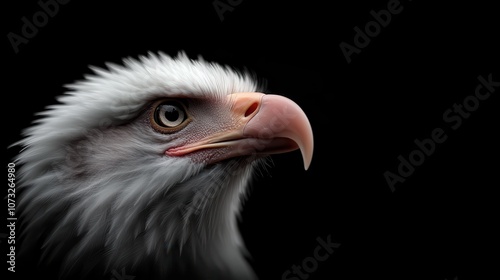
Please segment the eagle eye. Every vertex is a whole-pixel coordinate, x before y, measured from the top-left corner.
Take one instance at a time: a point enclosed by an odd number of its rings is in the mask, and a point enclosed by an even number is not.
[[[189,121],[189,117],[186,110],[184,104],[178,101],[174,100],[162,100],[153,104],[150,117],[150,121],[154,129],[160,132],[165,133],[169,133],[178,131],[184,127]]]

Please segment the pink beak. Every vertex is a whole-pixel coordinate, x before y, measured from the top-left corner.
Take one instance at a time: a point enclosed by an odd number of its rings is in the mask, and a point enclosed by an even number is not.
[[[309,122],[305,114],[299,106],[289,99],[282,96],[250,92],[252,93],[235,93],[227,96],[231,109],[231,117],[234,122],[231,129],[217,133],[195,143],[191,143],[184,146],[167,149],[166,154],[170,156],[182,156],[203,149],[211,149],[224,148],[224,153],[211,161],[217,161],[238,156],[257,154],[264,155],[282,153],[300,149],[302,154],[305,169],[307,170],[312,160],[313,150],[313,133]]]

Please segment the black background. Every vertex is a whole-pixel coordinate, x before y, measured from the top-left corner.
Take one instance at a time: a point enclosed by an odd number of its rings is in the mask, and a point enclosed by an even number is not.
[[[182,50],[195,59],[200,54],[207,60],[250,70],[267,82],[267,92],[285,95],[298,103],[309,117],[315,136],[315,152],[311,168],[304,172],[299,152],[273,156],[274,166],[255,180],[241,216],[241,232],[252,257],[251,264],[261,279],[281,279],[284,272],[313,254],[319,236],[342,245],[310,275],[308,279],[484,279],[498,275],[498,263],[493,260],[498,254],[498,172],[499,88],[454,131],[442,118],[445,111],[474,93],[479,75],[500,81],[498,10],[489,4],[425,1],[401,1],[402,11],[393,18],[348,64],[338,45],[342,42],[353,44],[355,26],[362,28],[373,19],[369,11],[386,9],[388,1],[335,1],[331,3],[312,1],[221,1],[235,4],[232,10],[224,12],[222,22],[212,1],[106,2],[73,0],[59,9],[27,44],[21,44],[17,55],[6,37],[10,31],[21,35],[22,17],[30,19],[40,8],[36,1],[11,1],[3,7],[5,60],[3,89],[5,146],[19,140],[22,129],[28,127],[35,114],[56,101],[54,97],[64,93],[63,85],[82,79],[90,64],[103,67],[106,61],[119,63],[122,58],[160,51],[173,55]],[[392,193],[383,175],[385,171],[397,172],[398,155],[405,157],[416,148],[413,140],[428,138],[436,127],[443,128],[448,137],[405,182],[396,184],[396,190]],[[12,147],[6,151],[5,165],[20,149]],[[2,258],[6,253],[6,240],[2,238]],[[16,270],[29,270],[33,268],[17,266]]]

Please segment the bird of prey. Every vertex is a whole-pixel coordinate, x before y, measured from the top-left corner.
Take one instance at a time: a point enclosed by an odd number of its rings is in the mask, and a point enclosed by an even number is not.
[[[91,67],[94,73],[85,76],[83,80],[67,86],[68,91],[57,99],[58,103],[48,107],[32,125],[23,132],[23,138],[17,144],[23,148],[14,161],[20,166],[18,173],[21,194],[19,207],[21,228],[19,257],[27,262],[36,261],[40,271],[57,271],[58,277],[73,279],[119,279],[123,274],[146,279],[256,279],[255,274],[246,260],[248,255],[238,231],[237,218],[249,184],[255,171],[266,164],[266,156],[300,149],[306,170],[310,164],[313,151],[313,138],[311,126],[303,110],[291,100],[280,95],[264,94],[253,75],[198,58],[192,59],[182,52],[173,57],[160,52],[123,60],[123,64],[106,64],[106,68]]]

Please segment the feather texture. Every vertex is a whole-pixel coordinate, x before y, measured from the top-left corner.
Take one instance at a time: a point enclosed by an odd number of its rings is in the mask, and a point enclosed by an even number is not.
[[[42,250],[42,265],[61,263],[61,275],[82,275],[99,271],[106,273],[126,267],[131,274],[141,268],[151,268],[151,276],[167,277],[175,273],[194,272],[204,279],[251,279],[255,276],[245,260],[245,250],[237,229],[236,219],[248,183],[254,170],[262,161],[245,158],[237,158],[210,166],[193,162],[187,158],[170,158],[157,154],[164,143],[174,139],[168,135],[158,135],[147,126],[145,107],[152,100],[163,97],[219,98],[235,92],[258,91],[258,85],[250,76],[203,60],[191,60],[181,52],[175,59],[163,54],[124,60],[124,66],[109,64],[107,69],[92,68],[95,73],[84,80],[68,86],[69,91],[57,100],[61,103],[49,107],[31,127],[25,130],[23,139],[16,144],[23,148],[15,162],[21,165],[19,172],[22,194],[19,208],[22,214],[22,253],[29,254],[34,250]]]

